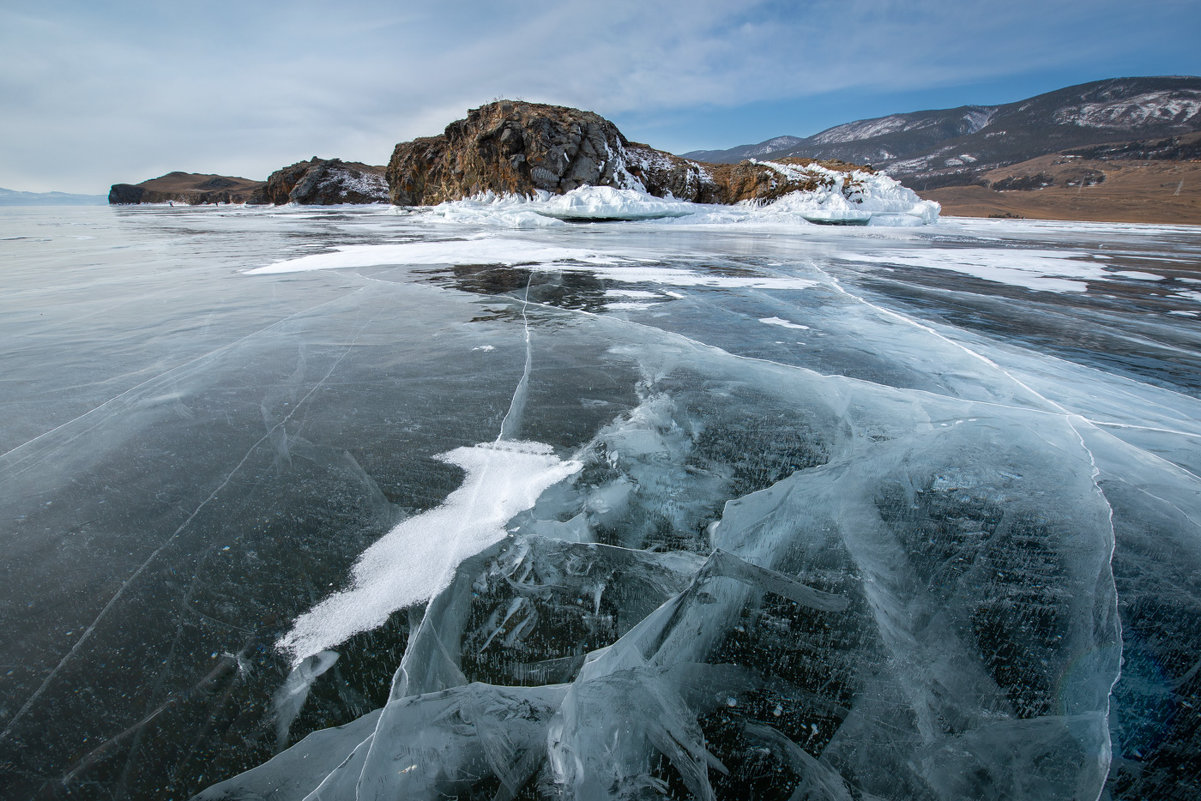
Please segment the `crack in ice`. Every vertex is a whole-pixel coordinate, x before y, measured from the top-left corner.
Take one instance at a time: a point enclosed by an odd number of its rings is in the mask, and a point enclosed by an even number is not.
[[[72,419],[61,424],[19,445],[0,455],[0,462],[23,449],[98,412],[145,387],[223,352],[296,318],[365,291],[363,288],[301,310],[196,357],[145,380]],[[93,430],[99,423],[73,435],[68,441],[72,441]],[[19,465],[23,459],[18,459],[13,466]]]
[[[515,440],[519,436],[523,418],[525,404],[528,394],[528,386],[532,364],[532,354],[531,333],[527,312],[529,301],[529,291],[533,276],[531,271],[525,289],[522,306],[522,315],[524,331],[525,357],[523,372],[514,391],[509,408],[502,420],[496,442],[499,443],[503,440]]]
[[[239,461],[220,483],[159,546],[147,557],[121,585],[68,651],[0,732],[0,741],[5,740],[14,727],[46,690],[55,677],[80,649],[132,584],[191,523],[207,505],[214,500],[246,463],[259,447],[290,421],[292,417],[325,382],[356,345],[359,338],[368,325],[374,321],[374,317],[362,326],[355,338],[343,351],[319,381],[293,407],[288,414],[251,446]]]

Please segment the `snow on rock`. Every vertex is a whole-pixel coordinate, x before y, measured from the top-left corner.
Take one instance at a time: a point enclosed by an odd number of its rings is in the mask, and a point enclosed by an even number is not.
[[[315,157],[310,160],[293,164],[276,171],[269,176],[264,192],[264,202],[279,205],[291,203],[302,205],[331,205],[388,202],[388,189],[382,168],[338,159],[320,159]]]
[[[884,117],[847,123],[836,126],[820,133],[813,137],[813,141],[822,144],[828,144],[862,140],[900,131],[905,130],[908,122],[902,115],[892,115]]]
[[[1106,102],[1086,103],[1061,109],[1053,117],[1058,124],[1073,123],[1082,127],[1104,128],[1108,127],[1131,128],[1157,123],[1172,123],[1191,124],[1196,122],[1201,115],[1201,92],[1186,89],[1154,91]]]

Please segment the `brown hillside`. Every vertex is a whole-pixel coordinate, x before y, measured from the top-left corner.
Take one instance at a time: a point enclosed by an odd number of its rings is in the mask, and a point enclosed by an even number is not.
[[[260,193],[266,182],[235,177],[206,174],[192,174],[177,171],[133,185],[127,184],[114,184],[110,190],[109,204],[159,203],[174,202],[196,205],[211,203],[241,203],[251,201]]]
[[[940,202],[943,215],[978,217],[1024,217],[1042,219],[1174,224],[1201,224],[1201,160],[1181,161],[1092,160],[1060,154],[1052,154],[988,172],[981,177],[988,185],[949,187],[921,192],[922,197]]]

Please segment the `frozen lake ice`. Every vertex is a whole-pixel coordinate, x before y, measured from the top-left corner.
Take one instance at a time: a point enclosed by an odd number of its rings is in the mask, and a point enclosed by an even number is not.
[[[4,278],[0,386],[0,796],[7,798],[496,798],[1127,799],[1195,796],[1201,770],[1201,228],[947,218],[931,226],[830,228],[743,212],[576,225],[500,200],[413,211],[380,207],[6,209],[0,217]]]

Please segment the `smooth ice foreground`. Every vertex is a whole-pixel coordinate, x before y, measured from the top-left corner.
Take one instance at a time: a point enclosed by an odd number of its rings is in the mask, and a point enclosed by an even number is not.
[[[925,227],[828,228],[784,222],[763,208],[754,222],[694,216],[568,225],[509,198],[423,210],[106,209],[85,228],[100,244],[21,238],[10,325],[12,398],[1,459],[6,555],[0,622],[10,634],[0,706],[0,796],[19,798],[197,797],[205,799],[1066,799],[1191,797],[1201,777],[1201,588],[1201,234],[1186,228],[947,220]]]

